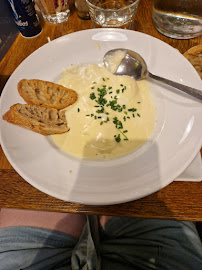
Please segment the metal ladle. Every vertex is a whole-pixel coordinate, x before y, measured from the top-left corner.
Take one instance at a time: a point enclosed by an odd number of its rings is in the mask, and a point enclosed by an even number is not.
[[[107,52],[104,57],[104,63],[108,70],[110,67],[109,58],[113,59],[114,54],[121,50],[121,51],[125,53],[124,57],[121,61],[116,70],[113,74],[118,75],[126,75],[130,76],[136,80],[141,80],[147,77],[147,76],[153,79],[160,81],[160,82],[170,86],[202,101],[202,91],[194,88],[183,85],[161,77],[157,76],[153,74],[148,71],[147,66],[143,58],[137,53],[131,50],[125,49],[114,49]]]

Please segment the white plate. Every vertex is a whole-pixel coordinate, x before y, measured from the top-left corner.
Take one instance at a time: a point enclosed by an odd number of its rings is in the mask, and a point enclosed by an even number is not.
[[[40,190],[55,197],[68,201],[97,205],[114,204],[140,198],[152,193],[171,183],[175,178],[181,174],[194,158],[200,149],[202,141],[202,127],[201,123],[202,115],[202,104],[182,94],[178,94],[168,87],[164,87],[153,81],[149,82],[157,109],[157,122],[152,136],[148,142],[132,154],[110,161],[102,162],[84,161],[73,158],[59,151],[51,145],[48,138],[33,132],[8,123],[1,120],[1,137],[3,149],[9,161],[16,171],[29,183]],[[196,88],[201,89],[201,80],[192,66],[177,50],[159,40],[147,35],[133,31],[117,29],[92,29],[73,33],[55,40],[45,45],[33,53],[17,68],[8,81],[3,91],[1,101],[1,116],[5,113],[12,104],[24,102],[17,92],[17,84],[20,79],[24,78],[28,79],[35,78],[56,82],[62,70],[72,64],[100,63],[108,50],[122,47],[136,51],[144,57],[150,71],[164,77]]]

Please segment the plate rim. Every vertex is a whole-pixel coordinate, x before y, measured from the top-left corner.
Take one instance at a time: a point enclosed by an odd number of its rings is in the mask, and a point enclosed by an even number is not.
[[[95,204],[93,205],[104,205],[111,204],[109,205],[120,203],[131,201],[132,199],[119,200],[115,202],[103,202],[98,204],[95,200],[94,204],[92,201],[91,203],[85,202],[79,202],[77,199],[76,201],[62,198],[53,192],[45,191],[40,189],[37,184],[33,183],[33,181],[27,180],[27,177],[16,164],[14,165],[12,164],[16,163],[12,161],[10,155],[1,139],[2,129],[1,127],[0,130],[0,141],[4,152],[9,161],[14,168],[21,175],[23,179],[36,188],[45,193],[55,197],[56,198],[71,202],[82,203],[83,204],[90,205]],[[123,29],[115,29],[111,28],[109,29],[98,29],[100,30],[94,29],[88,29],[80,31],[74,32],[70,34],[60,37],[52,41],[52,42],[56,42],[59,40],[57,39],[62,39],[70,35],[77,35],[81,32],[85,32],[86,31],[90,32],[105,31],[123,31]],[[46,43],[27,57],[21,63],[15,70],[11,75],[4,88],[2,92],[2,96],[0,100],[0,108],[2,107],[1,105],[3,97],[4,97],[4,90],[6,87],[8,83],[12,78],[13,74],[17,73],[24,61],[28,61],[29,56],[33,56],[35,52],[37,52],[46,45],[47,47],[49,43]],[[156,38],[147,34],[141,33],[142,32],[132,31],[134,32],[144,36],[148,36],[148,37],[156,40],[159,42],[161,42],[170,47],[174,48],[168,44],[163,41]],[[192,159],[184,165],[184,167],[179,174],[189,165],[194,158],[198,152],[198,149],[197,151],[195,150],[192,154],[190,159]],[[134,199],[136,200],[140,198],[144,197],[157,191],[154,187],[154,190],[143,196],[137,197]],[[202,141],[202,137],[198,144],[198,145],[194,148],[199,149],[199,144],[201,148]],[[163,184],[160,189],[166,186],[171,183],[174,179],[167,183]],[[133,30],[126,30],[123,32],[130,31],[130,32]],[[195,73],[197,73],[196,70]],[[2,118],[1,121],[3,121]],[[195,70],[194,68],[193,71]],[[17,169],[15,168],[18,167]]]

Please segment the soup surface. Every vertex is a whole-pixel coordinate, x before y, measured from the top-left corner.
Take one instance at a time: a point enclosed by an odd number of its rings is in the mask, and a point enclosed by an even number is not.
[[[78,94],[78,100],[72,105],[66,108],[66,117],[70,131],[66,133],[51,136],[54,143],[60,148],[71,155],[91,160],[100,159],[112,159],[129,153],[135,150],[142,145],[145,141],[149,139],[155,126],[156,116],[156,111],[149,87],[146,81],[136,81],[128,76],[116,76],[111,73],[103,66],[91,64],[85,67],[78,65],[67,68],[62,74],[62,76],[58,83],[64,86],[75,90]]]

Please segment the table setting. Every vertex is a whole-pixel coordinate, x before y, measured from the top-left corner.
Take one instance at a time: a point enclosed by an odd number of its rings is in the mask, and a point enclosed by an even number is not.
[[[184,38],[178,34],[171,37],[163,31],[159,30],[153,22],[154,18],[153,1],[140,0],[135,2],[133,13],[130,17],[130,23],[124,21],[122,25],[115,26],[110,25],[105,14],[105,23],[100,16],[110,7],[98,6],[97,12],[93,1],[88,0],[90,16],[83,17],[73,1],[65,1],[59,12],[63,12],[62,17],[50,17],[42,1],[36,1],[36,11],[42,30],[32,37],[26,37],[20,32],[0,64],[1,108],[0,190],[0,207],[75,213],[124,216],[202,221],[202,185],[201,138],[202,128],[201,124],[202,108],[201,100],[156,81],[151,78],[146,77],[156,109],[156,122],[151,136],[137,149],[127,154],[111,160],[88,160],[75,157],[58,149],[48,136],[43,136],[4,121],[2,117],[14,103],[25,103],[17,90],[18,82],[23,79],[35,79],[57,83],[63,70],[74,65],[102,64],[105,54],[110,50],[123,48],[134,51],[143,57],[151,73],[197,90],[200,96],[202,89],[202,82],[199,74],[192,64],[183,55],[191,48],[202,45],[201,32],[195,33],[192,38],[188,32]],[[120,7],[121,12],[128,12],[127,7]],[[103,27],[98,26],[100,22],[104,23]],[[101,21],[97,21],[96,14]]]

